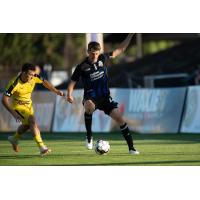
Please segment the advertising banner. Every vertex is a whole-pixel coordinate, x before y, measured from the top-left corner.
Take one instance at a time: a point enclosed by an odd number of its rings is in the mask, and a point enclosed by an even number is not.
[[[36,118],[36,120],[41,131],[51,131],[51,127],[53,116],[54,108],[56,97],[56,96],[54,93],[50,92],[45,92],[41,91],[41,92],[38,91],[33,93],[32,98],[35,116]],[[3,132],[10,131],[16,131],[16,130],[20,124],[15,122],[15,120],[9,112],[4,108],[2,104],[0,104],[0,131],[5,131]],[[0,100],[2,97],[2,95],[0,95]]]
[[[177,133],[180,121],[184,100],[186,89],[184,88],[171,88],[169,89],[117,89],[115,94],[114,99],[119,102],[119,110],[123,115],[131,130],[136,131],[142,133]],[[117,124],[113,122],[112,129],[113,130],[117,129]]]
[[[64,99],[58,96],[57,95],[55,113],[53,127],[53,131],[58,132],[85,132],[84,115],[84,108],[82,103],[83,97],[83,90],[74,90],[73,94],[74,100],[73,104],[71,104],[67,103]],[[111,119],[107,116],[101,111],[98,110],[93,113],[92,122],[92,130],[95,132],[106,132],[110,131]]]
[[[186,103],[183,118],[181,129],[181,132],[188,133],[200,133],[200,86],[192,86],[188,88]]]

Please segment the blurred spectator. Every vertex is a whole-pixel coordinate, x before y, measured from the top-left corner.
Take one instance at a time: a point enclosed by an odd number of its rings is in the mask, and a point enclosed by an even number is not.
[[[43,73],[43,69],[44,68],[40,67],[41,66],[37,64],[35,67],[36,67],[36,74],[44,79],[46,79],[47,81],[47,79],[44,72]],[[41,84],[37,84],[35,89],[38,90],[45,90],[45,86],[44,88]]]
[[[36,67],[36,74],[39,75],[40,75],[41,71],[41,69],[39,65],[34,66]]]

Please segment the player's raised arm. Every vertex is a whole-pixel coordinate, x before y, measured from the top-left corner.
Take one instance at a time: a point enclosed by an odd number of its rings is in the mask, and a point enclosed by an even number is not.
[[[68,85],[67,92],[67,100],[69,103],[73,103],[73,98],[72,94],[75,86],[76,85],[76,81],[71,80],[70,84]]]
[[[119,48],[118,48],[112,52],[112,56],[110,57],[114,58],[121,54],[125,51],[129,44],[134,34],[135,33],[132,33],[128,34],[128,35],[124,41],[120,44]]]
[[[46,80],[43,81],[43,86],[46,87],[46,88],[60,96],[64,96],[64,93],[61,91],[57,89],[50,83]]]
[[[22,117],[11,107],[9,101],[10,97],[5,95],[5,93],[2,97],[2,103],[7,110],[11,113],[14,118],[15,118],[16,122],[21,122],[22,121]]]

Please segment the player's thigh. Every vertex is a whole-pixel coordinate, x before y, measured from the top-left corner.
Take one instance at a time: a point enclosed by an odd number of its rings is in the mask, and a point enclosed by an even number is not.
[[[27,126],[29,125],[29,117],[31,114],[32,116],[34,112],[32,106],[25,106],[21,105],[19,106],[15,106],[14,109],[22,118],[22,125]]]
[[[124,125],[125,122],[123,117],[118,108],[114,108],[110,113],[110,117],[117,122],[120,126]]]
[[[110,116],[111,112],[115,109],[118,108],[118,103],[114,101],[113,101],[108,97],[107,97],[102,100],[98,102],[97,109],[104,111],[105,114]]]
[[[30,126],[28,125],[23,125],[23,124],[19,126],[17,130],[18,133],[21,134],[22,134],[29,130]]]
[[[86,100],[84,103],[84,108],[86,112],[92,114],[95,110],[95,105],[93,101],[91,100]]]
[[[35,116],[33,115],[29,115],[28,120],[30,127],[31,128],[38,128]]]

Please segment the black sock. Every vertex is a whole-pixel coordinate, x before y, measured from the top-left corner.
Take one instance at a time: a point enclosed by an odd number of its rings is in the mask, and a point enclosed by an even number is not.
[[[85,113],[84,115],[85,121],[86,133],[86,137],[89,143],[90,143],[90,142],[92,138],[92,132],[91,128],[92,124],[92,114],[89,114]]]
[[[124,137],[128,145],[129,150],[135,150],[133,144],[133,139],[129,129],[126,123],[124,125],[120,126],[120,127],[122,134]]]

